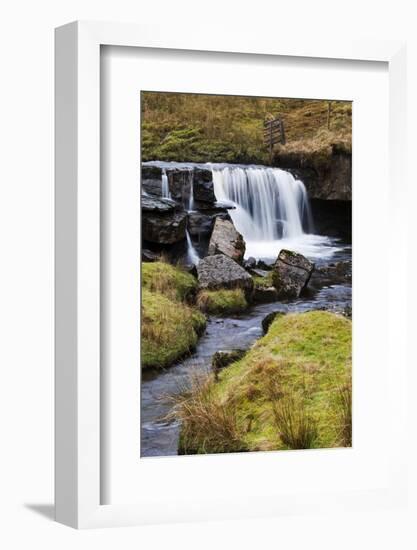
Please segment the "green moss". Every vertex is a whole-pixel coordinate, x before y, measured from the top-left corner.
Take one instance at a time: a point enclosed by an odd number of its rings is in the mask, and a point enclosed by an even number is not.
[[[183,271],[179,268],[163,262],[142,263],[142,323],[141,327],[142,363],[143,368],[154,367],[159,368],[169,366],[185,354],[190,352],[196,344],[198,337],[204,330],[206,323],[205,316],[197,309],[186,303],[191,302],[196,293],[197,281],[193,276]]]
[[[252,275],[252,277],[254,284],[254,288],[268,288],[272,286],[273,285],[272,280],[273,272],[271,271],[264,277],[256,275]]]
[[[221,290],[208,290],[200,291],[197,297],[197,304],[200,309],[205,312],[211,314],[225,315],[226,314],[243,312],[248,306],[243,289],[223,289]]]
[[[194,295],[197,288],[197,280],[190,274],[184,271],[180,268],[164,262],[154,262],[150,263],[144,262],[142,265],[142,288],[155,292],[159,292],[176,300],[188,300]]]
[[[204,315],[198,311],[180,302],[176,302],[161,294],[144,289],[142,293],[142,322],[141,355],[143,368],[154,367],[159,368],[168,366],[193,349],[197,342],[198,336],[204,328],[206,321]]]
[[[277,425],[277,416],[289,410],[296,422],[300,421],[312,426],[308,446],[318,448],[344,446],[342,436],[347,420],[343,418],[340,396],[343,389],[350,387],[351,375],[351,321],[341,316],[328,312],[316,311],[278,316],[272,324],[267,334],[256,343],[241,360],[230,365],[219,373],[219,382],[210,382],[213,401],[224,404],[233,403],[242,439],[249,450],[277,450],[291,448],[303,448],[302,444],[292,446]]]

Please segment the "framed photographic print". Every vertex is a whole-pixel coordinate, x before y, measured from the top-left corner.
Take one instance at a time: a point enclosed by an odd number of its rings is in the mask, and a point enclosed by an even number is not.
[[[406,234],[401,207],[403,183],[405,54],[403,44],[381,41],[329,44],[261,37],[249,41],[246,32],[225,33],[220,40],[210,32],[182,35],[171,30],[118,24],[77,22],[56,30],[56,520],[77,527],[260,516],[321,510],[399,506],[405,499],[404,446],[406,352],[404,307]],[[384,446],[388,429],[397,444]]]

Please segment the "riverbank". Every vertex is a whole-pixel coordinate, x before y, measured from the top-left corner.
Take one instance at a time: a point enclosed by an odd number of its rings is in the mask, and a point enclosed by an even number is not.
[[[351,446],[351,420],[350,413],[351,389],[351,321],[341,315],[322,311],[278,315],[270,326],[267,334],[256,342],[243,358],[230,364],[217,374],[193,379],[191,392],[177,398],[176,413],[182,424],[179,445],[179,454],[342,447]]]
[[[141,361],[143,369],[169,367],[176,361],[193,350],[197,343],[199,335],[204,331],[206,324],[206,318],[193,304],[196,295],[197,281],[192,275],[167,263],[159,261],[160,262],[142,263],[141,345]]]

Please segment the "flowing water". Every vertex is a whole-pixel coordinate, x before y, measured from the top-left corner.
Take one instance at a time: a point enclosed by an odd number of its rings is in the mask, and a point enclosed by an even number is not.
[[[299,252],[311,259],[319,266],[342,260],[351,261],[351,248],[336,239],[314,234],[314,225],[304,184],[285,171],[277,168],[220,164],[201,164],[153,162],[148,164],[159,166],[163,169],[162,196],[170,197],[166,168],[189,168],[198,167],[212,170],[216,200],[234,207],[229,212],[236,228],[243,236],[246,242],[246,257],[252,256],[258,259],[274,261],[282,247]],[[247,348],[262,335],[261,321],[270,311],[301,311],[326,308],[339,311],[351,305],[351,284],[335,279],[316,279],[312,277],[308,294],[297,300],[253,306],[243,314],[223,318],[213,317],[209,319],[206,332],[200,339],[195,351],[190,357],[163,371],[143,371],[141,385],[141,455],[145,457],[176,455],[180,427],[176,421],[165,419],[171,405],[164,396],[175,394],[186,385],[193,370],[205,370],[210,367],[212,355],[220,349]],[[187,229],[187,263],[198,264],[199,258]],[[186,207],[189,212],[194,209],[193,188],[191,179],[190,195]]]

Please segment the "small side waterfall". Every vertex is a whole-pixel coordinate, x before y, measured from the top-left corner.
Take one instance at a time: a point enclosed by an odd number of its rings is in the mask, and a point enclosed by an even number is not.
[[[187,263],[196,265],[200,262],[200,258],[198,254],[192,243],[192,242],[188,229],[186,230],[187,250]]]
[[[187,263],[191,264],[198,265],[200,258],[192,242],[188,229],[186,229],[187,251]],[[194,194],[193,189],[194,185],[193,176],[193,171],[190,171],[189,184],[190,186],[187,212],[190,213],[194,208]]]
[[[165,168],[164,170],[163,168],[162,173],[161,193],[162,198],[171,198],[171,196],[169,190],[169,185],[168,178]]]

